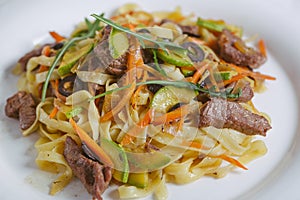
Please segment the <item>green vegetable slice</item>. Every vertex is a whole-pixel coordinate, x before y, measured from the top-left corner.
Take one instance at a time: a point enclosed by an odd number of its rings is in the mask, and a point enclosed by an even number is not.
[[[69,73],[70,73],[71,69],[74,65],[79,59],[87,54],[92,50],[94,45],[92,44],[88,44],[86,45],[80,49],[75,51],[67,51],[64,55],[62,59],[61,63],[58,69],[58,74],[61,76],[63,76]]]
[[[187,55],[187,54],[183,52],[181,53],[174,51],[169,51],[167,52],[160,49],[158,50],[157,51],[157,55],[159,58],[167,63],[172,64],[176,66],[193,66],[193,63]]]
[[[128,152],[126,153],[128,158],[129,164],[130,162],[131,171],[137,173],[148,172],[157,170],[162,168],[169,164],[171,161],[171,157],[161,152],[157,151],[153,152],[147,153],[136,153]]]
[[[106,138],[101,138],[101,146],[111,159],[117,172],[114,174],[114,178],[119,181],[125,183],[128,181],[129,171],[129,166],[127,156],[123,148],[122,147],[111,140],[105,139]]]
[[[159,112],[165,113],[176,104],[179,103],[188,103],[192,100],[197,96],[197,92],[189,89],[184,88],[180,88],[172,86],[165,86],[156,92],[151,102],[150,106]]]
[[[111,55],[114,59],[116,59],[120,57],[122,55],[127,51],[129,47],[129,42],[126,33],[113,28],[110,34],[109,41],[109,47]]]
[[[142,172],[140,173],[131,173],[129,174],[128,183],[131,185],[133,185],[140,188],[144,188],[147,187],[148,183],[149,183],[149,179],[148,172]]]

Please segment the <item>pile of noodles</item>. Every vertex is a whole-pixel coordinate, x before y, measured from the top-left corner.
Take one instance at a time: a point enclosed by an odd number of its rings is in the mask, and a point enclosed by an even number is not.
[[[187,184],[206,176],[221,178],[237,167],[233,164],[232,159],[240,163],[245,164],[265,154],[267,150],[263,141],[253,136],[246,135],[230,129],[219,129],[212,127],[198,128],[199,112],[202,103],[191,98],[185,102],[189,109],[189,113],[183,119],[170,124],[148,124],[141,128],[134,142],[123,146],[126,152],[144,155],[146,145],[155,146],[162,153],[169,157],[170,161],[162,167],[157,169],[152,169],[148,172],[149,182],[145,188],[141,188],[125,183],[119,184],[118,189],[120,198],[144,197],[154,193],[158,199],[167,199],[166,183]],[[36,131],[40,136],[35,145],[38,154],[36,160],[38,167],[43,170],[59,174],[51,185],[50,194],[53,195],[62,190],[73,178],[72,170],[68,165],[63,155],[64,143],[67,136],[72,137],[79,145],[81,141],[69,122],[68,113],[73,109],[80,107],[80,111],[74,118],[79,126],[83,129],[98,143],[101,137],[111,140],[118,144],[122,143],[122,138],[140,122],[146,115],[154,95],[148,90],[146,84],[134,87],[132,86],[102,97],[103,103],[102,110],[97,107],[97,99],[91,98],[97,94],[85,89],[75,91],[63,101],[59,98],[49,97],[43,102],[39,103],[36,109],[37,118],[33,125],[22,133],[27,135]],[[184,80],[184,76],[176,66],[162,63],[161,68],[167,73],[167,79],[151,66],[144,65],[130,71],[119,79],[102,71],[92,71],[82,70],[89,56],[94,56],[92,52],[82,59],[72,69],[72,73],[77,74],[77,79],[86,84],[98,84],[104,86],[106,92],[126,85],[130,80],[132,85],[145,81],[157,79],[165,79],[175,81]],[[132,5],[127,5],[118,9],[112,19],[118,23],[125,25],[129,22],[133,24],[144,22],[149,26],[162,19],[168,19],[185,24],[194,24],[194,15],[183,16],[180,9],[170,12],[160,12],[150,13],[143,11]],[[47,71],[43,72],[36,70],[40,66],[50,66],[55,58],[55,52],[50,56],[43,55],[31,58],[26,67],[26,72],[21,73],[17,89],[32,93],[36,98],[40,97],[40,88],[46,77]],[[101,40],[102,36],[100,30],[94,37],[81,41],[76,44],[78,48]],[[211,61],[211,65],[219,70],[221,64],[211,49],[203,44],[206,54],[210,53],[216,57],[216,62]],[[251,102],[241,104],[247,109],[259,114]],[[80,23],[73,32],[77,33],[87,28],[86,23]],[[51,76],[51,82],[61,78],[55,68]],[[106,120],[101,118],[111,111],[113,116]],[[54,107],[58,108],[56,115],[49,117]],[[248,80],[254,89],[258,84],[250,79]],[[182,33],[178,33],[177,39],[180,40],[184,37]],[[203,30],[207,35],[208,39],[213,36]],[[129,76],[136,77],[134,82]],[[151,147],[149,151],[154,151]],[[122,102],[122,106],[118,105]]]

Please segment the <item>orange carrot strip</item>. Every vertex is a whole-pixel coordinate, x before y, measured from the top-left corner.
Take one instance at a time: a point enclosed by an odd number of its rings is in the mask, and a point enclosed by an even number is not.
[[[191,80],[192,83],[197,83],[200,78],[206,69],[208,69],[209,65],[207,64],[205,64],[196,69],[196,71],[193,76]]]
[[[149,125],[152,119],[153,114],[153,110],[154,109],[150,108],[145,115],[141,121],[139,121],[138,126],[142,127],[143,128],[148,125]]]
[[[81,140],[98,158],[104,164],[108,166],[113,167],[113,163],[109,156],[106,153],[88,134],[80,127],[75,122],[71,117],[69,121],[73,128],[80,138]]]
[[[272,76],[267,75],[256,72],[251,71],[242,67],[237,66],[233,64],[229,64],[231,67],[235,69],[238,73],[243,74],[249,76],[253,78],[261,79],[272,80],[276,80],[276,78]]]
[[[135,89],[136,84],[134,83],[136,82],[134,82],[122,98],[120,102],[112,109],[108,112],[106,113],[101,117],[100,118],[100,122],[105,122],[111,119],[114,115],[115,114],[119,113],[122,108],[127,104],[130,99]]]
[[[49,67],[44,65],[40,65],[39,70],[38,68],[38,73],[47,71],[49,68]]]
[[[61,42],[61,41],[65,40],[65,37],[64,37],[60,35],[54,31],[51,31],[49,32],[52,37],[54,38],[57,43]]]
[[[205,43],[206,42],[198,38],[193,37],[189,37],[188,40],[197,44],[204,45]]]
[[[259,40],[258,45],[260,52],[266,57],[267,57],[267,53],[266,46],[264,40],[260,39],[262,40]]]
[[[216,157],[224,160],[232,164],[245,170],[248,170],[248,168],[246,167],[241,163],[237,160],[233,158],[223,154],[222,155],[216,156]]]
[[[181,70],[185,70],[194,71],[195,69],[195,67],[193,66],[184,66],[180,67]]]
[[[177,119],[183,118],[185,116],[189,113],[189,109],[188,105],[184,105],[179,108],[173,111],[167,113],[159,117],[155,118],[152,122],[155,126],[156,125],[167,123],[173,121]]]
[[[232,77],[232,78],[228,80],[224,80],[222,84],[225,86],[229,84],[237,81],[245,77],[245,75],[243,74],[238,74]]]
[[[43,48],[42,53],[42,54],[48,57],[49,56],[50,56],[51,51],[51,47],[48,45],[47,45]]]
[[[55,117],[58,111],[58,108],[56,107],[54,107],[49,115],[49,118],[52,119]]]
[[[50,81],[50,83],[52,87],[54,90],[54,92],[55,96],[65,102],[66,101],[66,97],[60,94],[58,90],[59,82],[59,81],[57,78],[56,80]]]
[[[136,40],[134,47],[132,48],[130,48],[129,53],[127,64],[127,72],[129,72],[128,74],[128,78],[127,83],[131,83],[132,82],[136,79],[137,75],[137,70],[135,69],[139,66],[145,65],[144,64],[141,51],[139,45],[137,41]]]
[[[136,26],[131,23],[125,23],[127,24],[123,24],[122,26],[128,28],[132,31],[134,31],[136,27]]]
[[[149,109],[143,118],[138,122],[137,126],[136,126],[126,133],[124,137],[122,138],[121,145],[125,145],[130,144],[140,131],[142,131],[143,128],[150,124],[151,120],[152,120],[153,110],[154,109]]]
[[[49,56],[50,56],[51,51],[51,47],[48,45],[47,45],[43,48],[42,53],[42,55],[44,55],[48,57]],[[46,71],[50,68],[49,67],[44,65],[40,65],[39,70],[38,68],[38,73]]]

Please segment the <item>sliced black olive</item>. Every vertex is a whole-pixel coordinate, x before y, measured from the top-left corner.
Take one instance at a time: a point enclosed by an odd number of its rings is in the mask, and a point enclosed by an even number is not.
[[[58,42],[60,43],[55,43],[55,45],[53,47],[54,50],[58,50],[62,48],[64,44],[63,42]]]
[[[149,90],[150,91],[154,94],[160,89],[164,86],[157,84],[148,84],[147,87]]]
[[[85,155],[92,160],[97,161],[98,160],[97,157],[89,148],[83,141],[82,144],[82,149]]]
[[[184,103],[178,102],[180,103],[177,103],[168,110],[168,112],[171,112],[179,108],[184,105],[186,104]]]
[[[205,53],[204,52],[200,47],[200,46],[193,42],[186,42],[181,45],[182,47],[187,49],[188,51],[188,56],[192,61],[193,62],[199,62],[203,61],[204,57],[205,57]]]
[[[150,31],[148,29],[142,28],[144,29],[140,29],[136,32],[141,33],[146,33],[150,34]]]
[[[76,79],[76,75],[72,75],[68,76],[62,79],[59,84],[58,89],[59,93],[66,97],[70,96],[73,92],[75,79]]]

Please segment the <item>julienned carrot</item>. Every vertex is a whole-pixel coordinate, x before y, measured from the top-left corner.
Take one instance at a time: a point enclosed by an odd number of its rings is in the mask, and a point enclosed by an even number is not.
[[[209,150],[208,149],[208,148],[204,146],[199,142],[193,141],[184,141],[182,144],[182,145],[197,149]]]
[[[129,53],[127,64],[128,79],[127,82],[128,84],[132,82],[137,78],[136,69],[139,66],[145,65],[144,64],[141,51],[139,45],[137,41],[136,41],[134,46],[136,47],[130,48]]]
[[[38,73],[39,73],[43,72],[48,71],[49,67],[44,65],[40,65],[39,70],[38,68]]]
[[[256,72],[251,71],[248,69],[246,69],[242,67],[237,66],[233,64],[229,64],[231,67],[235,69],[238,73],[243,74],[249,76],[253,78],[261,79],[270,80],[276,80],[276,78],[272,76],[267,75]]]
[[[66,101],[66,97],[60,94],[58,90],[59,82],[59,80],[58,79],[50,81],[50,83],[52,87],[54,90],[54,92],[55,96],[65,102]]]
[[[127,104],[125,103],[128,103],[135,89],[136,83],[135,85],[135,81],[128,90],[117,105],[108,112],[106,113],[101,117],[100,118],[100,122],[105,122],[111,119],[115,114],[119,113],[122,108]]]
[[[55,117],[58,111],[58,108],[56,107],[54,107],[49,115],[49,118],[52,119]]]
[[[196,71],[193,76],[191,80],[192,83],[197,83],[200,78],[206,69],[208,69],[209,65],[207,64],[205,64],[196,69]]]
[[[235,166],[239,167],[245,170],[248,170],[248,168],[246,167],[241,163],[237,160],[233,158],[223,154],[215,157],[218,158],[219,158],[228,162],[234,165]]]
[[[193,37],[189,37],[188,40],[191,40],[189,41],[193,42],[197,44],[204,45],[205,43],[206,42],[198,38]]]
[[[184,105],[175,110],[167,113],[159,117],[154,118],[152,122],[154,125],[158,125],[170,122],[175,120],[180,119],[187,115],[190,112],[189,105]]]
[[[231,78],[231,79],[223,81],[222,85],[223,84],[225,86],[229,84],[237,81],[245,77],[245,75],[243,74],[238,74],[234,76]]]
[[[264,40],[260,39],[262,40],[259,40],[258,45],[258,47],[261,53],[266,57],[267,57],[267,53],[266,46]]]
[[[65,37],[64,37],[60,35],[54,31],[51,31],[49,32],[52,37],[54,38],[57,43],[61,42],[61,41],[65,40]]]
[[[122,24],[122,26],[128,28],[132,31],[134,31],[136,27],[134,24],[130,23],[125,23],[127,24]]]
[[[49,56],[50,56],[51,51],[51,47],[48,45],[47,45],[43,48],[42,53],[42,54],[48,57]]]
[[[112,167],[114,166],[112,161],[108,155],[106,153],[91,137],[82,129],[82,127],[81,129],[71,117],[69,121],[73,128],[80,138],[82,142],[83,143],[93,152],[102,163],[108,166]]]
[[[131,98],[131,102],[134,109],[135,108],[136,110],[137,104],[136,102],[139,97],[138,97],[141,91],[145,88],[146,88],[146,85],[142,85],[138,86],[136,90],[132,96]],[[136,71],[138,72],[136,73],[141,72],[141,73],[144,72],[143,75],[140,75],[144,77],[142,79],[141,82],[143,82],[147,81],[148,77],[148,73],[144,70],[140,69]]]
[[[48,57],[49,55],[50,57],[51,51],[51,47],[48,45],[46,45],[42,50],[42,55],[44,55]],[[49,66],[41,65],[40,66],[38,70],[39,74],[41,72],[47,71],[49,68]]]
[[[128,131],[122,139],[121,144],[121,145],[125,145],[130,144],[137,135],[138,134],[142,131],[142,129],[151,123],[153,113],[153,109],[149,109],[143,118],[138,122],[137,126],[136,126],[132,129]]]
[[[144,87],[145,89],[145,85],[140,85],[140,87],[139,85],[134,93],[131,98],[132,105],[135,109],[137,107],[136,102],[136,101],[138,98],[138,96],[140,92]]]

